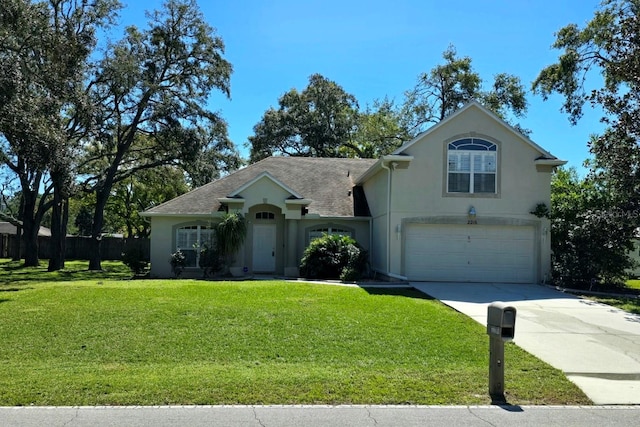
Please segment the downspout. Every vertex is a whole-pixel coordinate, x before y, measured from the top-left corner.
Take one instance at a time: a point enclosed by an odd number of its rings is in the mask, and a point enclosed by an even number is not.
[[[369,254],[369,264],[371,272],[371,273],[375,274],[375,270],[373,267],[374,252],[373,251],[375,246],[373,243],[373,220],[371,216],[369,218],[369,245],[370,249]]]
[[[387,171],[387,177],[388,175],[387,184],[387,222],[386,245],[386,274],[389,275],[391,274],[390,269],[390,246],[391,224],[391,169],[385,165],[384,160],[381,163],[381,167]]]

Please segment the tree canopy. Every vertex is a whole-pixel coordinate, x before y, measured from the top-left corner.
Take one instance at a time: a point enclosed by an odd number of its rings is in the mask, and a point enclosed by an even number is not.
[[[166,165],[155,168],[142,170],[124,180],[118,182],[113,188],[111,197],[105,209],[106,218],[113,229],[123,231],[126,237],[148,238],[150,234],[150,223],[138,214],[156,205],[167,201],[187,192],[189,189],[186,182],[184,171],[174,166]]]
[[[583,28],[571,23],[558,31],[553,47],[561,51],[557,62],[544,68],[533,83],[533,90],[545,99],[556,93],[564,98],[562,109],[574,125],[581,119],[585,106],[597,107],[603,111],[601,120],[607,127],[602,134],[592,136],[588,143],[591,152],[594,156],[589,165],[591,169],[589,177],[566,194],[579,194],[578,199],[583,201],[579,205],[572,199],[561,205],[564,212],[569,212],[564,229],[559,229],[560,235],[566,237],[568,246],[559,248],[559,252],[582,267],[583,272],[589,270],[604,271],[613,279],[620,277],[629,264],[628,253],[633,247],[632,242],[640,225],[640,101],[640,20],[640,3],[636,0],[604,0],[590,21]],[[576,179],[565,179],[567,183]]]
[[[53,0],[34,2],[27,0],[8,0],[0,5],[0,158],[20,179],[22,199],[20,217],[24,224],[25,240],[31,245],[25,252],[27,265],[37,265],[37,229],[47,210],[52,208],[51,226],[56,256],[64,253],[64,239],[69,218],[69,199],[76,188],[92,194],[93,220],[81,219],[82,226],[91,225],[93,246],[90,268],[100,269],[100,240],[103,230],[105,209],[110,196],[122,193],[121,181],[130,183],[144,171],[167,165],[180,168],[192,184],[202,184],[241,164],[238,154],[227,134],[227,124],[218,112],[210,110],[208,105],[212,92],[219,91],[229,97],[231,65],[224,57],[224,43],[213,28],[207,24],[194,0],[166,0],[162,9],[148,14],[148,27],[142,30],[130,25],[121,40],[106,44],[103,53],[96,50],[98,28],[113,23],[120,4],[117,0]],[[60,258],[50,263],[50,269],[60,269]]]
[[[435,66],[431,71],[420,74],[416,86],[405,92],[404,102],[399,106],[388,98],[378,99],[361,112],[356,98],[336,83],[318,74],[312,75],[306,88],[300,92],[295,89],[286,92],[278,101],[278,108],[269,108],[254,129],[254,135],[249,138],[252,162],[274,155],[329,157],[350,157],[373,158],[388,154],[430,126],[437,123],[472,100],[477,100],[500,117],[507,121],[523,117],[527,110],[526,92],[518,77],[504,73],[497,74],[489,88],[484,88],[482,77],[473,70],[470,57],[458,57],[454,47],[449,47],[443,54],[444,64]],[[514,127],[525,135],[529,132],[515,123]]]
[[[207,24],[194,0],[168,0],[161,10],[149,13],[149,27],[142,31],[133,26],[128,27],[122,40],[109,47],[109,54],[97,64],[95,77],[90,87],[95,116],[95,131],[84,150],[81,169],[87,177],[82,184],[84,189],[94,193],[96,202],[93,221],[92,240],[95,246],[90,261],[90,269],[101,269],[99,250],[105,207],[115,184],[128,178],[139,171],[168,164],[181,165],[196,165],[203,151],[210,149],[228,153],[232,157],[238,157],[227,135],[226,122],[219,114],[206,108],[212,91],[219,91],[229,97],[232,66],[224,57],[224,43],[213,28]]]
[[[408,132],[414,136],[447,117],[472,100],[476,100],[506,121],[516,118],[522,118],[527,111],[526,91],[519,78],[513,75],[502,73],[495,75],[491,87],[486,90],[483,86],[484,82],[479,74],[472,68],[472,59],[467,56],[458,58],[456,49],[450,45],[443,53],[444,63],[436,66],[428,72],[421,73],[418,77],[415,87],[405,93],[405,100],[402,111]],[[517,129],[526,134],[527,131],[514,124]]]
[[[617,200],[625,210],[637,210],[640,206],[640,104],[640,37],[640,2],[633,0],[604,0],[592,19],[582,28],[575,24],[568,25],[558,31],[553,47],[561,51],[557,62],[544,68],[533,83],[533,89],[545,99],[556,92],[565,99],[561,110],[567,113],[570,121],[575,124],[582,116],[585,104],[601,108],[603,112],[601,120],[607,127],[606,132],[589,140],[589,147],[594,156],[593,166],[596,173],[600,173],[607,182],[609,190],[618,193]],[[602,86],[595,84],[598,80],[602,79]]]
[[[393,101],[388,98],[380,100],[375,100],[372,106],[368,106],[359,114],[357,129],[353,136],[351,150],[357,157],[366,158],[376,158],[390,153],[412,138],[406,126],[406,121],[403,116],[401,109],[396,106]]]
[[[110,23],[119,3],[114,0],[98,0],[90,3],[78,0],[54,0],[35,2],[24,0],[6,0],[0,6],[0,141],[2,145],[0,158],[20,179],[22,203],[18,216],[24,227],[25,265],[38,265],[37,234],[40,223],[46,211],[53,206],[52,236],[55,248],[63,243],[64,209],[72,181],[70,170],[73,149],[86,130],[87,97],[84,89],[89,57],[96,44],[96,29]],[[54,267],[59,267],[61,258],[53,260]],[[63,247],[54,254],[64,254]]]
[[[254,135],[249,137],[250,151],[250,159],[252,163],[272,155],[327,157],[346,157],[341,149],[350,145],[352,136],[356,129],[358,121],[358,104],[356,98],[336,83],[318,74],[310,75],[308,86],[300,92],[293,88],[280,97],[278,109],[269,108],[259,123],[254,126]]]

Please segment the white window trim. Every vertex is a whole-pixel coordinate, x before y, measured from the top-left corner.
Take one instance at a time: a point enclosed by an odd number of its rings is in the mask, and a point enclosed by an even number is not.
[[[209,231],[209,235],[213,238],[213,227],[205,225],[186,225],[188,226],[183,226],[176,229],[176,234],[175,238],[176,250],[185,251],[195,251],[195,265],[187,266],[187,268],[198,268],[199,266],[200,249],[202,248],[203,236],[202,230],[206,230]],[[178,244],[180,240],[179,234],[182,232],[196,230],[196,241],[197,247],[180,247]]]
[[[466,194],[485,195],[498,195],[498,171],[500,166],[498,152],[498,145],[490,141],[487,141],[481,138],[467,138],[470,139],[477,139],[492,145],[496,150],[465,150],[451,149],[450,146],[459,140],[450,142],[445,145],[446,149],[446,193],[450,195]],[[494,178],[494,192],[474,192],[474,179],[476,173],[493,174]],[[468,172],[449,171],[449,166],[450,153],[453,153],[461,155],[465,154],[469,154],[470,158],[470,167]],[[473,156],[479,154],[484,155],[492,153],[494,157],[495,169],[493,172],[481,171],[477,172],[474,170],[475,164]],[[468,191],[450,191],[450,185],[449,180],[450,174],[469,174],[469,186]]]
[[[309,243],[315,239],[321,237],[325,234],[332,235],[347,235],[352,238],[354,238],[354,231],[344,227],[332,226],[317,226],[309,229],[307,235]]]

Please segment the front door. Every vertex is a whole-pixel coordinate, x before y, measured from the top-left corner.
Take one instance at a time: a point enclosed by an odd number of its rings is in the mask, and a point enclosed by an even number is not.
[[[275,265],[276,255],[275,251],[276,247],[276,224],[255,224],[253,227],[253,272],[275,272]]]

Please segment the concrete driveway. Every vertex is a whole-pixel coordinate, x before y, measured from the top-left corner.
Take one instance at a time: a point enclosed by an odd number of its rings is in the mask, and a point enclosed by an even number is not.
[[[594,403],[599,405],[618,404],[640,404],[640,317],[609,306],[573,296],[539,285],[504,284],[442,283],[424,283],[416,282],[411,285],[486,326],[487,307],[491,302],[502,301],[517,308],[517,313],[514,342],[523,349],[564,372],[567,377],[585,392]],[[505,359],[505,366],[508,371],[509,361]]]

